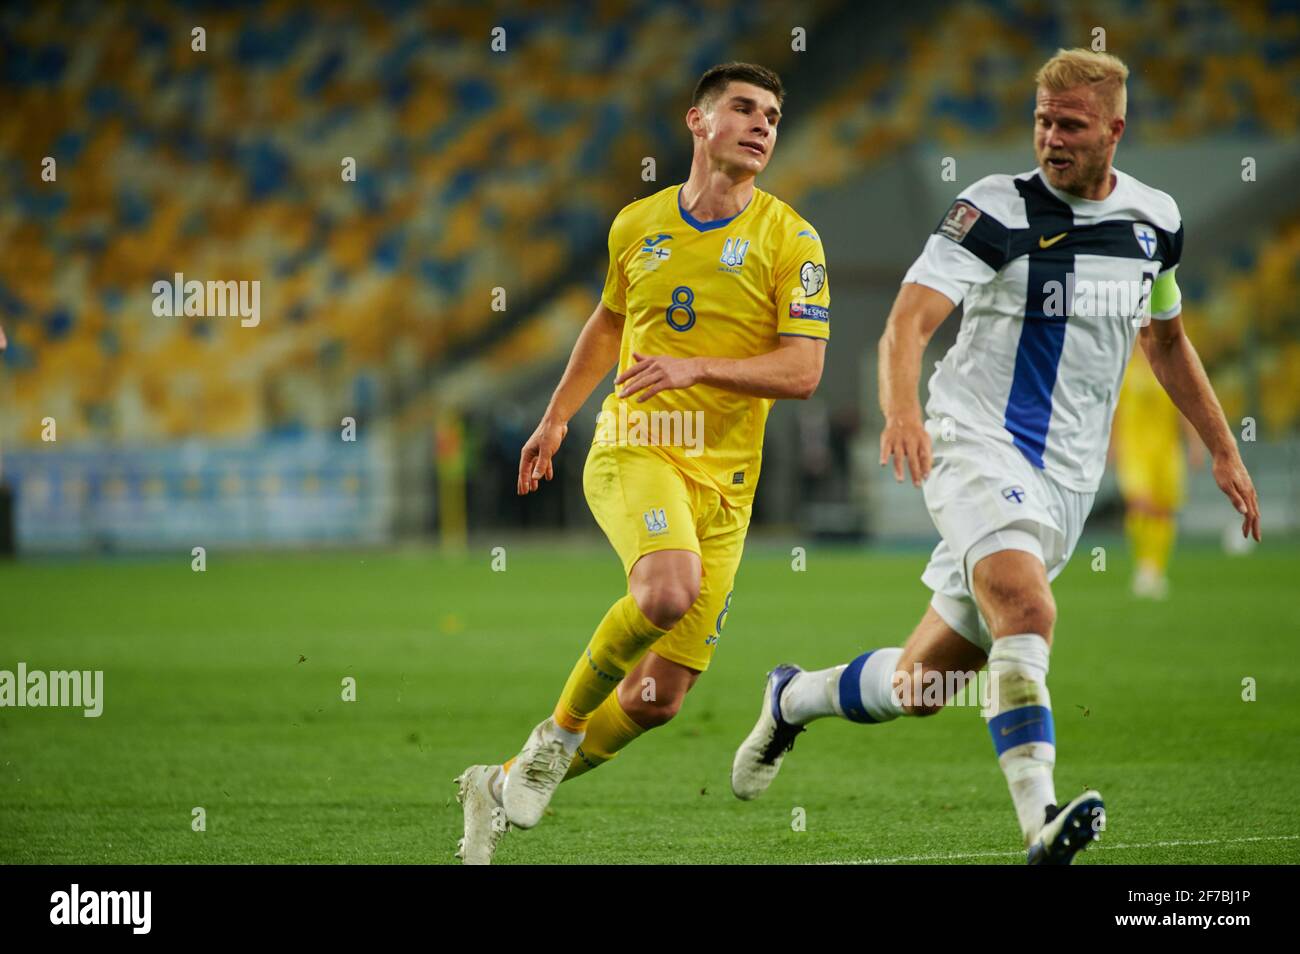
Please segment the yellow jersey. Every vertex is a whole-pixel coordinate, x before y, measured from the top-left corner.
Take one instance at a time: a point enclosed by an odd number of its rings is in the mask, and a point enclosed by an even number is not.
[[[609,267],[601,300],[607,308],[625,317],[618,368],[619,374],[635,362],[633,352],[646,356],[747,358],[775,350],[784,334],[824,340],[829,338],[829,290],[822,244],[812,226],[781,200],[756,188],[746,207],[732,218],[700,223],[680,206],[680,184],[632,203],[620,210],[609,231]],[[593,442],[639,446],[669,459],[687,478],[717,490],[729,506],[746,506],[752,502],[759,474],[765,422],[774,399],[750,396],[705,385],[664,391],[641,403],[638,393],[623,401],[616,390],[605,398]]]
[[[1142,458],[1180,453],[1180,413],[1156,378],[1140,345],[1134,351],[1125,373],[1117,406],[1115,423],[1117,452],[1121,459],[1127,456]]]

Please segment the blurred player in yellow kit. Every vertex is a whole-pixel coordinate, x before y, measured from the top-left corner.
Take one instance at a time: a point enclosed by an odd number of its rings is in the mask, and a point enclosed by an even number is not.
[[[1123,382],[1115,418],[1112,449],[1116,462],[1118,483],[1126,506],[1125,529],[1135,561],[1135,572],[1132,585],[1135,596],[1159,600],[1167,596],[1168,586],[1166,572],[1176,533],[1176,515],[1184,499],[1185,472],[1181,432],[1187,431],[1188,454],[1194,468],[1203,461],[1203,447],[1161,386],[1140,347],[1133,352]]]
[[[753,185],[775,148],[784,94],[779,76],[758,65],[732,63],[710,69],[701,77],[685,119],[694,143],[689,179],[624,207],[609,230],[609,270],[600,303],[581,333],[559,384],[538,427],[521,452],[518,492],[526,495],[552,476],[552,462],[572,417],[616,365],[615,390],[605,397],[584,472],[584,492],[593,514],[619,557],[628,580],[628,592],[610,607],[572,669],[551,715],[535,727],[518,755],[501,765],[472,765],[456,779],[466,825],[458,854],[466,863],[487,864],[507,826],[534,827],[561,781],[598,767],[647,730],[674,717],[689,689],[708,666],[732,609],[732,587],[747,531],[759,474],[766,417],[775,398],[808,398],[820,382],[829,330],[829,294],[822,243],[811,226],[783,202]]]

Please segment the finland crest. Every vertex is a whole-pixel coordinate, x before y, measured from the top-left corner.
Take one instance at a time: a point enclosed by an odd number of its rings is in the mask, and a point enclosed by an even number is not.
[[[1002,496],[1007,500],[1018,504],[1022,502],[1025,496],[1025,491],[1020,485],[1013,485],[1002,489]]]
[[[652,508],[643,514],[643,518],[646,524],[649,534],[653,536],[666,532],[668,527],[665,511],[663,508]]]
[[[1136,239],[1143,252],[1148,259],[1152,259],[1157,247],[1157,240],[1155,230],[1150,226],[1143,223],[1134,223],[1133,228]]]

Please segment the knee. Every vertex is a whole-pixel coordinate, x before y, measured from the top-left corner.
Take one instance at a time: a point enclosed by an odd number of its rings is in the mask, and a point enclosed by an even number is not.
[[[658,581],[633,589],[633,596],[644,616],[659,628],[667,630],[676,625],[686,614],[699,596],[700,584],[698,580],[675,580],[671,581]]]
[[[619,686],[619,702],[627,716],[643,729],[652,729],[663,725],[672,720],[680,710],[684,699],[684,694],[672,694],[661,696],[654,692],[646,692],[639,686]]]
[[[1052,629],[1056,622],[1056,602],[1049,593],[1046,597],[1029,597],[1016,604],[1004,617],[1004,630],[1009,633],[1035,633],[1052,643]]]
[[[1015,594],[1001,606],[997,616],[998,636],[1026,633],[1038,634],[1050,643],[1052,632],[1056,619],[1056,605],[1050,593],[1044,594]]]

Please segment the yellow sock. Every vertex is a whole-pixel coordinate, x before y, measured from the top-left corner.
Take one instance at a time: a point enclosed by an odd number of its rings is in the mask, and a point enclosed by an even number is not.
[[[1147,519],[1148,551],[1151,562],[1163,576],[1165,573],[1174,541],[1176,529],[1176,522],[1171,515],[1149,515]]]
[[[1168,556],[1168,549],[1172,539],[1169,533],[1171,522],[1169,518],[1155,515],[1147,512],[1139,512],[1130,515],[1126,520],[1133,546],[1135,561],[1138,566],[1144,566],[1163,572]]]
[[[628,594],[613,604],[597,628],[587,648],[574,666],[554,710],[554,718],[558,725],[571,732],[583,732],[594,712],[655,641],[668,631],[656,626],[644,616],[632,596]]]
[[[646,731],[628,716],[619,701],[617,692],[611,692],[600,705],[587,724],[586,737],[579,747],[565,777],[566,781],[588,772],[615,757],[619,751]]]
[[[1141,567],[1148,559],[1145,529],[1146,525],[1146,514],[1131,508],[1126,512],[1124,523],[1126,533],[1133,555],[1135,564]]]

